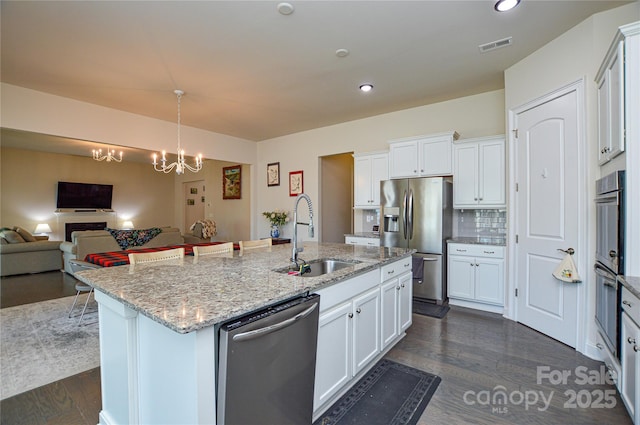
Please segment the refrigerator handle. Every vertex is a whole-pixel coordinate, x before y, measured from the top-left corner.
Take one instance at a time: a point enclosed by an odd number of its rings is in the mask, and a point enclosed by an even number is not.
[[[407,224],[408,219],[407,208],[407,192],[405,189],[403,199],[403,218],[402,216],[403,222],[403,230],[404,234],[403,235],[404,239],[407,239],[408,223]]]
[[[408,217],[409,231],[409,235],[408,239],[411,240],[413,237],[413,191],[411,188],[409,191],[408,210],[408,214],[407,212]]]

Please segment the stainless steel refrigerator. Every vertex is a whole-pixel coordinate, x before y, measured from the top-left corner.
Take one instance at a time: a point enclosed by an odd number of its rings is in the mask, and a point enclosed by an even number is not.
[[[387,180],[380,183],[381,216],[380,235],[381,245],[388,247],[406,247],[417,251],[413,258],[413,297],[434,301],[439,304],[446,300],[446,240],[451,237],[453,212],[452,203],[452,182],[450,177],[426,177],[420,178]]]

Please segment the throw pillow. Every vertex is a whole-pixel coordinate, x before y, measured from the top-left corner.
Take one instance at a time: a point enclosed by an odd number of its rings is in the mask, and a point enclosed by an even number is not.
[[[31,233],[24,229],[20,227],[15,227],[14,230],[23,238],[25,242],[35,242],[36,240],[34,236]]]
[[[10,230],[3,230],[1,234],[0,235],[1,236],[5,239],[11,244],[16,243],[24,243],[25,241],[16,231]]]

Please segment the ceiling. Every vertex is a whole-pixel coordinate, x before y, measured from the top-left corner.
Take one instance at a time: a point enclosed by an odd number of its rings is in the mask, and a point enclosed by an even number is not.
[[[1,1],[1,80],[10,84],[168,121],[177,121],[176,89],[183,89],[182,124],[255,141],[502,88],[504,70],[596,12],[616,7],[630,1],[565,1],[523,0],[517,8],[504,14],[493,11],[494,0],[451,1],[290,1],[296,10],[290,15],[279,14],[276,1]],[[512,36],[513,45],[481,54],[478,45]],[[370,93],[359,92],[358,86],[367,81],[375,86]],[[349,49],[347,57],[337,57],[337,49]]]

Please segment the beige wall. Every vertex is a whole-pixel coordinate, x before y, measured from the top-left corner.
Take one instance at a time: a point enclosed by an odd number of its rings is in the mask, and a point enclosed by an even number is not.
[[[0,162],[1,170],[1,199],[0,214],[2,226],[21,226],[32,232],[38,222],[47,222],[54,232],[50,239],[64,239],[64,229],[59,229],[55,214],[57,181],[109,184],[114,185],[112,207],[117,213],[117,226],[121,227],[123,220],[132,220],[137,228],[174,225],[174,213],[172,208],[167,208],[167,202],[172,202],[174,195],[173,176],[155,172],[148,164],[125,162],[113,164],[93,161],[90,157],[85,157],[3,148]]]
[[[183,182],[205,180],[205,201],[204,218],[214,220],[217,227],[217,234],[214,240],[223,241],[235,241],[251,239],[251,196],[252,180],[251,169],[250,165],[222,161],[206,160],[203,165],[203,169],[197,174],[188,173],[175,178],[175,185],[176,199],[185,200],[184,187]],[[222,199],[222,168],[235,165],[242,165],[241,177],[242,181],[241,190],[241,199]],[[184,202],[178,202],[175,207],[176,223],[184,223]],[[199,202],[201,194],[198,194],[196,201]]]
[[[467,138],[499,134],[503,134],[505,130],[504,111],[504,90],[498,90],[481,94],[367,118],[272,139],[258,144],[257,183],[257,212],[270,211],[277,208],[292,210],[294,198],[289,198],[288,185],[288,175],[290,171],[304,170],[304,190],[316,204],[319,198],[319,178],[318,157],[328,155],[351,152],[357,153],[388,150],[388,141],[405,137],[437,133],[452,130],[458,131],[462,138]],[[281,186],[267,187],[266,178],[266,165],[273,162],[280,162]],[[256,225],[258,234],[268,234],[269,222],[258,218]],[[286,225],[284,231],[285,235],[291,236],[291,225]]]

